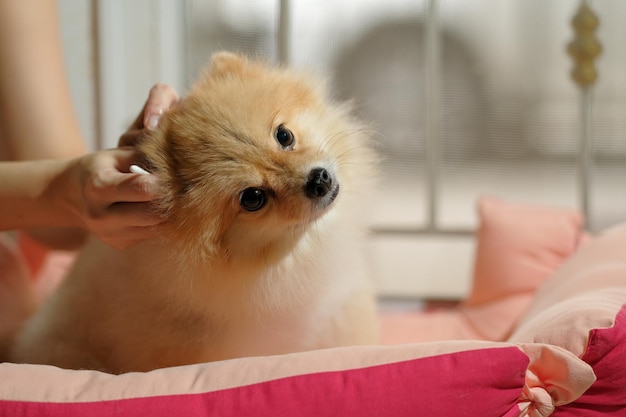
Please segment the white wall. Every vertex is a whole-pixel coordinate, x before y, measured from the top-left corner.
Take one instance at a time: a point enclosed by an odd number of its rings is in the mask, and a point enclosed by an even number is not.
[[[184,72],[184,3],[165,0],[135,0],[131,2],[120,0],[59,0],[60,13],[65,59],[73,97],[83,131],[92,149],[114,147],[119,137],[134,119],[141,109],[153,84],[159,82],[168,83],[182,93],[185,87]]]
[[[111,147],[140,110],[152,83],[167,82],[183,93],[186,83],[186,62],[205,61],[207,51],[231,45],[267,47],[274,39],[278,0],[263,0],[246,7],[246,0],[131,0],[59,0],[70,82],[82,128],[94,147]],[[568,76],[571,63],[564,50],[573,34],[568,23],[580,0],[470,0],[440,0],[441,24],[470,47],[475,54],[474,67],[458,67],[458,72],[479,74],[488,96],[503,97],[496,109],[496,126],[492,129],[490,146],[504,145],[503,155],[518,153],[516,136],[509,140],[517,122],[525,123],[517,134],[539,153],[555,156],[567,156],[574,152],[578,130],[577,91]],[[375,235],[369,246],[382,294],[430,297],[460,297],[468,293],[474,247],[472,236],[398,235]],[[494,158],[492,166],[464,163],[441,174],[439,216],[446,227],[474,228],[477,219],[474,204],[477,194],[493,194],[518,201],[567,206],[576,204],[576,175],[573,168],[561,169],[553,163],[515,166]],[[292,23],[292,64],[326,70],[342,46],[360,35],[361,24],[382,14],[414,18],[422,16],[427,0],[316,2],[312,0],[292,0],[295,19]],[[619,24],[626,9],[626,0],[607,0],[591,2],[603,20],[598,33],[606,48],[598,62],[600,74],[595,105],[601,117],[595,143],[600,155],[626,155],[624,143],[626,80],[622,75],[626,62],[626,49],[620,47],[626,26]],[[420,162],[408,161],[403,179],[385,182],[386,198],[380,198],[378,225],[420,226],[425,214],[425,178]],[[624,164],[597,168],[594,182],[596,217],[606,224],[623,219],[626,200],[619,192]],[[380,79],[387,80],[391,61],[384,61]],[[549,99],[546,106],[535,105],[535,96]],[[461,139],[451,144],[466,144],[467,133]],[[96,122],[96,109],[100,109],[100,129]],[[414,105],[415,119],[423,117]],[[185,6],[190,18],[185,28]]]
[[[68,74],[72,96],[82,131],[91,149],[96,147],[97,134],[96,125],[96,88],[95,67],[96,59],[94,45],[94,37],[92,17],[92,0],[59,0],[59,9],[61,30],[66,68]]]

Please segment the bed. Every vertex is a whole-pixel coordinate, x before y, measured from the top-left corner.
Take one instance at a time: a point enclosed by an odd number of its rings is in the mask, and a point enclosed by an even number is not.
[[[265,416],[293,415],[310,416],[404,416],[423,415],[522,416],[571,416],[626,415],[626,250],[626,224],[621,224],[592,237],[584,232],[582,215],[573,210],[502,201],[496,198],[482,198],[478,203],[480,226],[476,234],[477,244],[472,295],[458,305],[442,309],[381,313],[381,338],[380,345],[338,348],[276,356],[238,359],[114,376],[90,370],[71,371],[48,366],[0,363],[0,416],[110,416],[114,415],[155,416],[183,415],[188,416]]]

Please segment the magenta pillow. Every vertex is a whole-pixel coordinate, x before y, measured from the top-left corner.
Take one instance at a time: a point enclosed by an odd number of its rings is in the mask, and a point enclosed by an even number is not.
[[[617,316],[613,327],[591,330],[589,337],[589,343],[586,351],[581,359],[591,365],[597,379],[595,383],[574,403],[563,408],[557,416],[565,417],[585,415],[591,417],[613,415],[626,415],[626,306],[623,306]]]
[[[518,348],[506,348],[487,351],[470,351],[351,370],[305,374],[228,389],[194,394],[167,395],[91,402],[46,402],[6,401],[0,405],[5,415],[60,415],[71,417],[124,415],[141,416],[256,416],[306,416],[317,417],[338,415],[345,416],[413,416],[419,410],[420,415],[454,415],[461,408],[470,415],[485,416],[487,412],[494,416],[517,415],[509,412],[515,405],[524,381],[524,373],[529,360]],[[432,379],[424,375],[447,375],[455,377]],[[471,400],[460,403],[457,399],[469,396]],[[476,363],[485,364],[477,368]]]

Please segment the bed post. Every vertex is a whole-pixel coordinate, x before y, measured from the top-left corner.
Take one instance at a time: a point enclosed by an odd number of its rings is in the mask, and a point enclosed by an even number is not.
[[[586,227],[592,230],[590,207],[590,188],[593,153],[592,134],[592,88],[598,76],[595,65],[595,60],[602,50],[602,46],[595,36],[595,32],[599,24],[599,19],[590,6],[588,0],[583,0],[572,20],[575,36],[568,46],[568,52],[575,62],[571,74],[572,78],[581,90],[581,130],[579,156],[579,163],[580,191],[579,195],[581,209],[585,217]]]
[[[290,53],[291,19],[290,0],[279,0],[279,7],[278,26],[277,35],[277,60],[279,64],[288,65],[291,61]]]

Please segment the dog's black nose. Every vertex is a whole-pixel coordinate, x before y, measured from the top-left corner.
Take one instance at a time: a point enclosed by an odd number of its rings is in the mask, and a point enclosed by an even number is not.
[[[330,190],[332,186],[333,182],[332,177],[326,169],[322,168],[314,168],[309,174],[307,181],[305,190],[306,194],[309,198],[320,198],[325,196]]]

